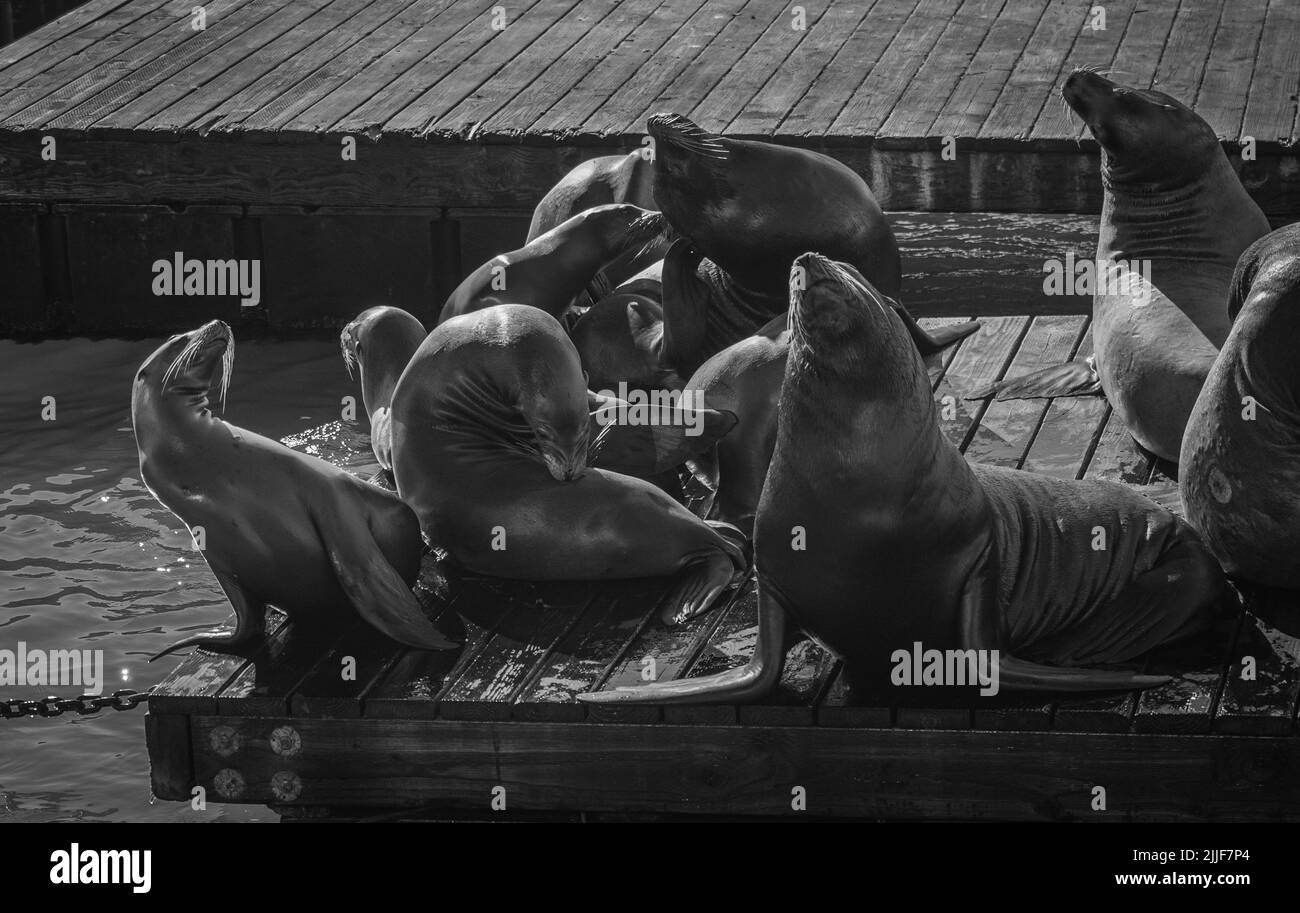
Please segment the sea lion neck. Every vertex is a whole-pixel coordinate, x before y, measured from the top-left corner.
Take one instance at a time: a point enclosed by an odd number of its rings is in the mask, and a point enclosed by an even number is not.
[[[1221,151],[1207,169],[1195,177],[1176,176],[1164,181],[1135,183],[1116,180],[1103,169],[1104,203],[1098,239],[1098,257],[1114,260],[1150,258],[1213,262],[1232,268],[1237,256],[1225,257],[1223,237],[1227,231],[1249,240],[1257,236],[1260,221],[1266,223],[1262,213],[1244,189]]]

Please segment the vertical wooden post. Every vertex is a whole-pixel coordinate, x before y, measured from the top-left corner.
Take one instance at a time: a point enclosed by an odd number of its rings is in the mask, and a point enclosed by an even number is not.
[[[10,43],[14,40],[14,22],[12,4],[12,0],[0,0],[0,46]]]

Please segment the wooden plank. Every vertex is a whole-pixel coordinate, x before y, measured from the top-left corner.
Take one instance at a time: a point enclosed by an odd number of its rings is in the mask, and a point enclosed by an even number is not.
[[[635,73],[594,112],[581,127],[581,132],[588,135],[627,134],[642,135],[645,131],[645,118],[639,116],[629,121],[631,113],[654,107],[654,101],[669,88],[686,68],[740,12],[745,0],[709,0],[651,57],[636,69]]]
[[[964,395],[1004,376],[1019,344],[1030,323],[1030,317],[1003,317],[981,318],[981,329],[964,341],[935,391],[935,397],[940,413],[940,426],[945,436],[958,447],[963,447],[988,406],[986,400],[964,400]]]
[[[26,35],[0,49],[0,77],[9,82],[8,69],[21,61],[42,53],[61,40],[88,27],[100,18],[108,16],[132,0],[90,0],[37,31]]]
[[[338,106],[360,104],[370,97],[385,77],[400,71],[400,65],[390,56],[396,47],[408,44],[408,39],[421,28],[436,27],[442,14],[452,5],[451,0],[415,0],[334,57],[326,59],[316,70],[259,110],[253,112],[238,123],[242,130],[277,131],[286,129],[300,116],[330,96],[339,93]],[[308,121],[291,129],[310,129],[310,124],[319,124],[322,131],[328,125],[322,116],[313,115]],[[377,84],[373,86],[362,85],[363,76]],[[456,4],[455,9],[466,10],[466,4]]]
[[[634,105],[622,110],[623,118],[620,131],[624,134],[636,134],[641,132],[648,117],[657,112],[681,112],[690,110],[715,87],[765,29],[780,18],[788,26],[788,10],[783,6],[758,0],[747,0],[745,6],[722,27],[699,53],[692,56],[689,63],[673,80],[638,111]]]
[[[621,648],[620,653],[591,690],[604,691],[651,682],[670,681],[679,678],[709,642],[725,612],[720,611],[739,595],[736,591],[724,592],[713,608],[684,623],[668,626],[659,619],[667,600],[674,596],[670,584],[645,614],[632,637]],[[592,704],[587,709],[587,719],[599,722],[658,722],[662,717],[663,708],[657,705],[643,704]]]
[[[817,725],[828,727],[861,728],[889,728],[893,726],[893,709],[870,701],[860,700],[855,694],[844,665],[841,664],[817,709]]]
[[[170,76],[162,83],[144,92],[96,122],[98,128],[127,130],[140,128],[153,117],[170,108],[178,108],[181,125],[205,115],[212,97],[224,98],[233,90],[229,89],[230,80],[243,78],[243,72],[252,67],[253,55],[276,61],[284,51],[276,48],[276,42],[286,33],[319,11],[330,0],[296,0],[216,47],[210,49]],[[172,130],[176,125],[164,118],[162,127]]]
[[[1296,97],[1300,92],[1300,43],[1295,38],[1300,32],[1300,6],[1288,0],[1270,0],[1241,127],[1241,135],[1253,137],[1262,142],[1293,143],[1297,136],[1294,125],[1296,114]]]
[[[461,4],[440,0],[422,12],[425,18],[414,33],[401,35],[400,40],[359,67],[351,66],[349,78],[285,124],[286,129],[320,133],[332,131],[346,133],[380,129],[385,121],[412,94],[423,92],[498,35],[490,26],[490,7],[480,0]],[[433,72],[424,67],[431,62],[438,68]],[[400,21],[410,21],[404,14]]]
[[[1139,697],[1133,723],[1133,732],[1151,733],[1155,732],[1206,733],[1210,731],[1219,695],[1222,690],[1242,618],[1239,608],[1235,615],[1227,616],[1210,633],[1186,643],[1172,645],[1155,651],[1151,656],[1146,671],[1152,674],[1163,674],[1175,676],[1168,684],[1144,690]]]
[[[286,0],[229,0],[228,5],[209,10],[207,28],[194,31],[188,19],[179,19],[170,27],[131,48],[101,68],[93,83],[69,100],[67,106],[60,109],[47,109],[41,103],[4,123],[7,128],[83,129],[165,81],[193,62],[239,36],[243,31],[275,13]]]
[[[1262,821],[1300,817],[1300,788],[1292,774],[1300,761],[1300,740],[1276,738],[1254,741],[1182,736],[1137,740],[1124,735],[1040,733],[916,732],[830,728],[659,726],[380,720],[249,720],[238,751],[219,757],[210,746],[213,730],[231,722],[224,717],[197,717],[193,724],[196,782],[208,789],[209,802],[222,800],[213,780],[223,770],[239,802],[286,804],[286,784],[298,805],[415,806],[487,809],[495,787],[505,788],[508,810],[564,810],[916,818],[1090,820],[1140,818]],[[289,758],[271,734],[285,726],[297,732],[299,749]],[[1107,786],[1108,810],[1092,811],[1092,786]],[[805,788],[807,812],[790,811],[794,786]]]
[[[770,77],[746,105],[731,112],[731,119],[724,129],[730,135],[767,137],[775,133],[782,120],[791,113],[846,42],[852,38],[858,25],[875,3],[870,1],[863,10],[844,4],[831,4],[808,29],[806,37],[780,68],[773,69]]]
[[[187,716],[149,712],[145,718],[145,733],[150,762],[150,784],[152,796],[159,799],[183,801],[191,799],[191,791],[194,781],[189,720]]]
[[[495,631],[484,646],[446,687],[439,700],[439,716],[448,719],[488,719],[505,720],[511,717],[513,699],[563,638],[594,605],[597,599],[597,587],[590,583],[572,586],[563,599],[550,598],[531,604],[519,604],[499,622]]]
[[[478,655],[495,632],[497,625],[514,609],[514,595],[518,594],[521,584],[473,577],[458,580],[454,587],[450,611],[456,613],[464,623],[464,648],[460,651],[439,651],[409,650],[402,654],[365,693],[363,714],[367,717],[430,719],[437,717],[439,702],[447,688]]]
[[[647,71],[658,61],[665,62],[668,57],[667,46],[681,47],[688,42],[691,28],[699,28],[705,0],[669,0],[655,6],[648,17],[610,53],[606,55],[567,92],[557,98],[528,128],[530,134],[560,138],[579,134],[593,115],[604,108],[607,100],[631,81],[639,85],[649,77]],[[658,77],[666,79],[661,68]]]
[[[782,119],[776,133],[796,137],[820,137],[827,134],[831,125],[859,87],[870,74],[896,35],[900,34],[910,16],[919,9],[917,0],[874,0],[865,16],[790,112]]]
[[[546,660],[538,665],[515,698],[512,719],[535,721],[572,722],[585,719],[587,707],[573,700],[575,694],[593,690],[621,655],[623,649],[647,617],[647,606],[655,604],[663,588],[662,578],[647,578],[622,582],[610,587],[602,587],[601,597],[557,643]]]
[[[926,135],[930,136],[975,137],[995,104],[1020,55],[1047,6],[1047,0],[1024,0],[1007,4],[991,27],[988,36],[964,73]]]
[[[520,88],[501,110],[481,119],[476,135],[482,137],[517,137],[529,134],[529,128],[561,99],[565,98],[605,61],[623,58],[627,52],[620,50],[621,44],[639,31],[660,7],[628,8],[628,4],[618,0],[617,7],[590,28],[551,65],[542,69],[526,86]],[[588,12],[584,5],[578,8]],[[605,90],[612,91],[607,84]]]
[[[1162,0],[1139,0],[1116,52],[1111,73],[1112,78],[1123,84],[1141,88],[1151,87],[1156,79],[1159,65],[1168,44],[1179,5]]]
[[[838,136],[853,137],[875,136],[916,74],[924,58],[928,55],[951,20],[960,0],[929,0],[917,6],[901,32],[897,34],[830,126],[828,133]]]
[[[1084,472],[1084,478],[1109,480],[1133,486],[1145,485],[1149,482],[1156,463],[1152,455],[1143,450],[1131,436],[1122,421],[1112,409],[1108,409],[1104,427],[1092,456]]]
[[[1267,621],[1278,614],[1283,618],[1295,615],[1296,594],[1262,591],[1251,588],[1245,591],[1247,610],[1240,635],[1232,653],[1223,691],[1213,721],[1213,731],[1246,735],[1286,735],[1295,730],[1295,708],[1300,697],[1300,638]]]
[[[1217,27],[1193,108],[1207,121],[1222,140],[1238,141],[1247,105],[1268,6],[1267,0],[1233,4],[1232,10],[1224,14]]]
[[[968,458],[980,463],[1015,468],[1021,467],[1050,401],[1045,399],[1023,399],[1002,401],[992,400],[988,402],[978,425],[968,436],[964,451]],[[1084,316],[1049,316],[1034,318],[1005,373],[1005,377],[1017,377],[1069,361],[1074,356],[1087,322]]]
[[[685,112],[695,122],[707,130],[718,132],[724,131],[737,113],[746,110],[754,98],[766,85],[772,75],[784,69],[790,60],[795,59],[809,46],[804,41],[810,30],[797,30],[792,27],[793,20],[789,9],[782,9],[757,39],[753,40],[734,64],[729,67],[712,87],[700,93],[696,104]],[[825,11],[813,8],[806,11],[807,16],[818,21],[826,15]]]
[[[942,109],[989,34],[991,22],[996,21],[1007,0],[964,0],[936,44],[932,53],[927,56],[891,113],[881,126],[879,132],[882,137],[900,138],[923,137]]]
[[[1051,0],[980,130],[979,136],[984,139],[1023,139],[1029,136],[1053,89],[1058,83],[1062,66],[1092,9],[1070,0]]]
[[[439,108],[425,112],[428,126],[421,132],[450,136],[477,136],[482,124],[498,113],[509,110],[517,96],[548,71],[561,72],[559,60],[588,33],[611,19],[615,24],[619,17],[614,13],[620,0],[586,0],[559,14],[560,6],[546,3],[547,15],[542,17],[535,12],[506,29],[519,42],[501,55],[501,49],[490,45],[485,71],[490,74],[474,87],[464,80],[463,68],[457,70],[455,80],[461,96],[458,100],[449,93],[440,93]],[[476,61],[472,57],[465,66],[473,66]],[[522,21],[528,21],[529,29],[523,30]]]
[[[739,708],[741,725],[798,726],[813,726],[816,720],[816,708],[822,696],[828,691],[838,667],[838,661],[830,652],[810,638],[802,635],[796,637],[786,651],[781,677],[774,691],[762,700]]]
[[[756,585],[751,578],[728,605],[721,609],[722,615],[713,632],[679,677],[687,679],[720,673],[744,665],[753,654],[757,641],[757,594]],[[740,709],[736,704],[710,704],[670,706],[664,707],[663,719],[667,722],[678,724],[700,724],[719,725],[734,724],[739,720]]]
[[[1055,89],[1060,90],[1066,76],[1075,69],[1084,66],[1099,68],[1102,73],[1108,72],[1131,20],[1138,0],[1109,0],[1104,6],[1106,20],[1104,29],[1092,29],[1092,6],[1088,11],[1071,47],[1063,61]],[[1075,139],[1079,134],[1080,120],[1067,107],[1057,91],[1053,91],[1034,122],[1029,135],[1030,141]]]
[[[188,16],[192,4],[174,0],[148,0],[118,7],[70,34],[54,40],[39,54],[30,56],[7,68],[0,69],[0,84],[5,88],[0,97],[0,122],[60,88],[79,82],[78,78],[97,65],[175,22],[178,16]]]
[[[208,130],[230,131],[247,118],[271,106],[283,104],[287,94],[368,36],[412,5],[416,0],[399,0],[392,2],[375,0],[335,0],[327,16],[313,17],[311,29],[294,30],[309,41],[298,51],[282,60],[275,61],[271,68],[222,103],[214,114],[218,119],[209,123]],[[336,13],[350,11],[349,15],[336,25],[327,25]]]
[[[511,11],[512,19],[504,30],[492,31],[489,20],[480,17],[460,31],[456,37],[438,50],[439,64],[452,67],[430,85],[425,75],[421,94],[399,111],[386,103],[382,111],[358,111],[356,117],[348,120],[360,123],[382,124],[385,131],[424,135],[440,117],[469,96],[498,71],[502,63],[519,55],[573,6],[572,0],[559,3],[531,3],[525,10]],[[384,117],[384,112],[396,110],[393,114]],[[486,38],[479,30],[487,30]]]
[[[967,336],[937,353],[931,355],[924,359],[931,385],[932,392],[937,388],[944,375],[964,343],[971,337]],[[932,331],[942,327],[969,322],[971,318],[959,317],[940,318],[934,317],[924,317],[917,320],[919,327],[928,331]]]
[[[376,684],[407,650],[362,621],[354,620],[345,627],[336,641],[292,688],[287,697],[291,715],[321,718],[358,717],[362,715],[362,698],[367,689]]]
[[[1155,76],[1154,87],[1189,105],[1193,105],[1206,68],[1207,51],[1211,46],[1225,3],[1208,4],[1182,2],[1179,7]]]
[[[1098,395],[1059,397],[1051,400],[1031,446],[1025,457],[1022,468],[1062,479],[1076,479],[1082,477],[1103,433],[1108,407],[1105,397]],[[1074,358],[1086,358],[1093,353],[1092,328],[1090,323]]]
[[[232,716],[270,716],[283,715],[289,712],[289,697],[326,652],[339,642],[341,634],[337,626],[329,623],[297,624],[290,622],[268,639],[265,648],[252,657],[220,690],[216,697],[218,714]]]
[[[217,710],[216,698],[222,687],[242,671],[252,658],[264,652],[268,643],[276,641],[281,630],[288,625],[287,616],[277,610],[267,611],[265,627],[265,641],[246,649],[224,653],[213,653],[196,649],[183,659],[155,688],[150,700],[150,712],[161,714],[215,714]]]
[[[302,54],[316,42],[334,33],[349,34],[358,24],[353,18],[368,8],[373,0],[314,0],[294,6],[305,14],[292,23],[283,33],[260,48],[249,48],[250,40],[241,41],[248,50],[248,57],[232,64],[213,78],[203,75],[194,67],[180,75],[192,86],[170,105],[140,120],[134,127],[146,130],[178,130],[190,127],[204,131],[227,116],[233,100],[263,77]],[[117,112],[102,125],[107,126],[124,117],[124,112]],[[229,59],[234,55],[228,50],[220,56]],[[271,29],[269,20],[264,25],[268,34]]]

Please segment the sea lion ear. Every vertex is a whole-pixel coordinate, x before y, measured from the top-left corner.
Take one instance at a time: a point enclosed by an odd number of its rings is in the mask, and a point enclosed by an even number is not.
[[[630,301],[627,305],[627,316],[629,328],[633,334],[637,334],[653,327],[663,321],[658,316],[650,312],[640,301]]]

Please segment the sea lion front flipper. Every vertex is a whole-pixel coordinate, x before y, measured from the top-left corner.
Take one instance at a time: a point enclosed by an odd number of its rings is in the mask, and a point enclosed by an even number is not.
[[[959,614],[961,648],[997,652],[998,687],[1015,691],[1039,691],[1062,692],[1135,690],[1163,685],[1171,680],[1170,676],[1148,675],[1127,671],[1054,666],[1019,659],[1000,649],[1002,637],[997,591],[997,577],[993,570],[994,547],[991,541],[974,567],[962,593]]]
[[[772,594],[765,592],[761,582],[758,586],[758,627],[755,651],[746,665],[723,673],[641,686],[623,687],[608,691],[575,694],[577,700],[589,703],[649,703],[672,704],[747,703],[765,696],[779,681],[784,661],[785,612]]]
[[[684,239],[678,239],[673,243],[664,259],[661,282],[662,286],[663,334],[660,355],[661,364],[674,370],[682,377],[690,377],[705,359],[704,346],[707,333],[707,316],[711,298],[711,287],[700,279],[697,270],[704,256]]]
[[[922,328],[906,308],[894,301],[892,306],[904,323],[918,350],[923,357],[937,353],[980,329],[981,325],[979,319],[937,327],[929,330]]]
[[[350,602],[366,622],[397,642],[420,649],[433,650],[457,649],[458,645],[444,636],[425,616],[418,600],[386,558],[364,520],[356,515],[341,512],[336,515],[344,522],[335,522],[325,527],[318,514],[313,517],[337,578]],[[347,505],[334,505],[335,511],[341,511]]]
[[[250,643],[263,633],[267,604],[243,590],[234,574],[212,568],[214,575],[231,605],[235,619],[234,630],[221,629],[184,639],[173,644],[151,657],[149,661],[154,661],[178,650],[193,646],[221,652]]]
[[[995,382],[979,390],[963,396],[968,400],[984,399],[995,395],[998,401],[1008,400],[1066,396],[1091,395],[1101,393],[1101,382],[1096,370],[1094,355],[1017,377]]]

